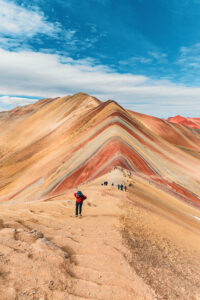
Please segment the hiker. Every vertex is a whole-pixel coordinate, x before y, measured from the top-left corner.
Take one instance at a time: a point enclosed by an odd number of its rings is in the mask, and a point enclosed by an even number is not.
[[[112,183],[112,186],[114,186],[114,183]]]
[[[105,180],[104,185],[107,186],[108,184],[107,180],[106,182]]]
[[[125,193],[127,189],[127,188],[125,185],[124,187]]]
[[[75,216],[78,217],[78,212],[79,210],[79,215],[81,218],[82,214],[82,209],[83,201],[88,198],[84,195],[83,195],[81,191],[77,191],[77,193],[74,193],[74,195],[76,198],[76,209],[75,214],[76,212]]]
[[[121,189],[123,192],[123,184],[121,184]]]
[[[121,187],[118,183],[118,189],[119,191]]]

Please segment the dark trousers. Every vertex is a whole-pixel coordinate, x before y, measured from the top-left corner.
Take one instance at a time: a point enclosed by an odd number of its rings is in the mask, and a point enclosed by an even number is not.
[[[78,216],[78,209],[79,211],[80,216],[82,211],[82,206],[83,202],[78,203],[77,201],[76,203],[76,216]]]

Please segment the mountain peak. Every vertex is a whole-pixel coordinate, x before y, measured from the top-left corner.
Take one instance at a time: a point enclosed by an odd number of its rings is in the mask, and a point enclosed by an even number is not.
[[[182,117],[184,116],[178,115],[174,117],[169,117],[166,121],[176,124],[179,124],[196,129],[200,129],[200,118]]]
[[[198,156],[199,140],[196,132],[190,130],[185,138],[185,128],[178,125],[170,126],[168,122],[164,122],[158,118],[127,111],[114,100],[102,102],[96,98],[85,93],[79,92],[74,95],[44,100],[33,106],[34,109],[21,114],[19,108],[14,111],[16,117],[1,117],[0,145],[2,150],[1,159],[5,179],[0,184],[0,195],[4,198],[14,199],[31,198],[41,195],[45,196],[62,191],[81,184],[109,172],[115,166],[126,168],[138,174],[143,174],[153,178],[162,173],[166,166],[175,168],[175,160],[168,166],[168,160],[172,160],[172,157],[176,157],[176,146],[188,149],[187,155],[192,166],[192,159],[188,153]],[[185,163],[185,152],[181,163]],[[169,169],[169,174],[173,174],[174,170]],[[182,154],[178,148],[178,157]],[[175,181],[177,174],[170,182]],[[28,185],[29,196],[26,195]],[[40,183],[42,177],[45,183]],[[13,164],[13,168],[6,168]],[[172,148],[167,148],[170,143]],[[155,148],[157,142],[159,146]],[[158,156],[162,157],[157,160]]]

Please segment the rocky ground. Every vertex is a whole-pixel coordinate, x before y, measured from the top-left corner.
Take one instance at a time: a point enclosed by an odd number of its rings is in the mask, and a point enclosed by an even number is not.
[[[183,226],[144,206],[142,202],[136,201],[133,193],[118,191],[116,187],[104,187],[98,182],[82,186],[82,190],[88,197],[83,206],[83,218],[74,218],[74,203],[73,190],[54,198],[26,203],[1,203],[0,208],[0,300],[29,300],[100,299],[104,300],[145,299],[200,299],[200,246],[198,234]]]

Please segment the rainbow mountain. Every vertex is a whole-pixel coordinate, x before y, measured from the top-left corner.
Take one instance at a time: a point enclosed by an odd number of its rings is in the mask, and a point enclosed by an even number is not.
[[[33,104],[0,113],[0,201],[28,201],[48,198],[63,194],[67,190],[92,181],[110,172],[115,168],[121,168],[128,171],[186,203],[196,207],[200,207],[200,134],[198,129],[124,109],[117,102],[110,100],[103,102],[93,97],[83,93],[79,93],[72,96],[68,96],[52,99],[43,99]]]

